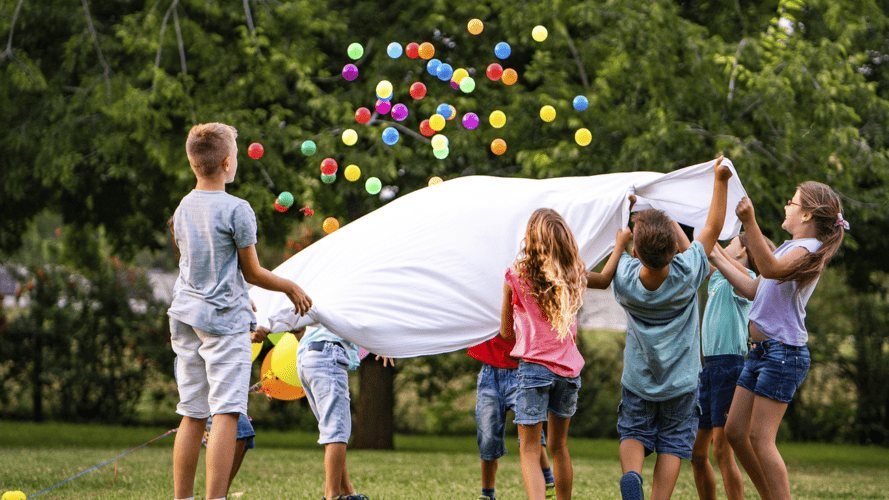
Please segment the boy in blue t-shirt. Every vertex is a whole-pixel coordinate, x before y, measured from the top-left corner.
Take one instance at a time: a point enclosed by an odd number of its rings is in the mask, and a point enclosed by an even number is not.
[[[700,369],[697,289],[707,277],[709,269],[707,258],[724,224],[727,199],[727,183],[732,174],[719,157],[716,162],[713,196],[707,220],[696,241],[689,246],[677,223],[658,210],[644,210],[633,215],[633,257],[622,254],[613,281],[614,296],[627,313],[628,323],[618,427],[621,438],[619,453],[623,474],[620,483],[622,498],[635,500],[643,498],[641,472],[645,457],[653,451],[658,453],[651,497],[656,500],[670,498],[677,479],[682,459],[690,459],[697,423],[697,380]]]
[[[225,193],[225,184],[233,182],[237,169],[237,130],[220,122],[193,126],[185,144],[189,162],[197,180],[195,189],[183,198],[173,217],[175,243],[181,254],[179,263],[180,273],[175,285],[173,300],[169,310],[172,347],[177,356],[176,377],[180,398],[176,411],[183,416],[175,438],[173,463],[174,499],[192,499],[195,476],[202,438],[208,417],[215,416],[207,448],[206,499],[225,499],[235,454],[238,415],[247,413],[247,396],[251,367],[251,340],[249,332],[255,329],[255,318],[247,291],[247,283],[286,294],[301,315],[312,306],[309,297],[292,281],[276,276],[259,265],[256,252],[256,219],[248,202]]]

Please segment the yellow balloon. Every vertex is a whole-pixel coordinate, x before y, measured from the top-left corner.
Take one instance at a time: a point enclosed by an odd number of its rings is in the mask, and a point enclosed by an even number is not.
[[[349,165],[345,170],[344,174],[347,180],[353,182],[359,179],[361,174],[359,166],[354,165]]]
[[[286,333],[279,341],[272,354],[271,365],[271,369],[277,378],[286,383],[295,386],[301,386],[297,373],[297,363],[296,354],[299,342],[293,334]]]
[[[429,125],[434,131],[438,131],[442,130],[445,126],[446,122],[445,118],[441,115],[436,113],[429,120]]]
[[[500,128],[504,126],[506,122],[506,116],[501,110],[496,110],[490,114],[489,120],[492,127],[496,128]]]
[[[382,98],[388,98],[392,94],[393,88],[391,82],[384,80],[379,82],[376,88],[377,95]]]
[[[462,68],[460,68],[455,71],[454,72],[452,78],[453,81],[459,84],[463,79],[469,76],[469,75],[468,71]]]
[[[546,105],[541,108],[540,113],[541,118],[546,122],[551,122],[555,119],[556,115],[556,110],[552,106]]]
[[[258,342],[260,343],[253,343],[251,344],[252,350],[252,355],[251,362],[255,361],[255,360],[258,356],[259,355],[262,348],[262,342]]]
[[[342,134],[342,142],[348,146],[352,146],[358,141],[358,136],[355,130],[351,129],[346,129]]]
[[[589,130],[585,128],[581,128],[576,131],[575,136],[575,140],[579,146],[586,146],[590,143],[592,138],[591,134]]]
[[[276,345],[286,332],[281,332],[279,333],[270,333],[267,338],[273,344],[271,345]]]
[[[546,28],[538,24],[532,31],[532,37],[535,41],[539,42],[543,42],[548,37],[548,32]]]

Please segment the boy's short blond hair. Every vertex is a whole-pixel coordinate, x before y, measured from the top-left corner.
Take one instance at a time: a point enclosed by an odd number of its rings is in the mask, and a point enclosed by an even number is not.
[[[670,219],[663,211],[650,209],[638,212],[633,215],[634,226],[633,231],[634,248],[639,259],[646,267],[653,269],[660,269],[670,264],[677,251],[676,236]]]
[[[221,123],[196,124],[190,131],[186,143],[186,150],[189,161],[196,174],[203,177],[208,177],[214,175],[222,165],[223,161],[234,153],[234,142],[237,136],[237,131],[234,127]]]

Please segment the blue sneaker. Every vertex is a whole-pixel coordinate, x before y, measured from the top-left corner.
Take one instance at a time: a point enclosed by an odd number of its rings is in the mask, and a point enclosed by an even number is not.
[[[642,480],[641,475],[634,471],[630,471],[622,476],[620,483],[620,487],[622,498],[624,500],[644,500],[644,496],[642,488]]]
[[[343,500],[369,500],[369,499],[366,495],[362,494],[356,494],[343,497]]]

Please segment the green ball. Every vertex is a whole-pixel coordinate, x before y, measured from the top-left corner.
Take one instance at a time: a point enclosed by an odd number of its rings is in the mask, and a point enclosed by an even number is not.
[[[293,205],[294,199],[293,195],[289,192],[284,192],[280,193],[277,199],[278,204],[284,207],[289,207]]]
[[[368,193],[374,195],[378,194],[381,190],[382,186],[381,181],[376,177],[370,177],[366,182],[365,186]]]
[[[448,156],[449,152],[449,148],[445,147],[446,148],[438,149],[434,149],[433,152],[436,158],[439,159],[444,159]]]
[[[349,46],[347,51],[348,55],[351,59],[356,60],[360,59],[364,55],[364,50],[361,44],[357,43],[353,43],[349,45]]]
[[[312,140],[307,140],[302,143],[301,147],[301,151],[304,155],[309,156],[313,155],[317,149],[316,145]]]
[[[476,88],[476,84],[473,78],[467,76],[462,79],[459,85],[461,91],[465,93],[470,93]]]
[[[324,183],[329,184],[333,183],[336,179],[336,174],[328,175],[326,175],[322,173],[321,178]]]

